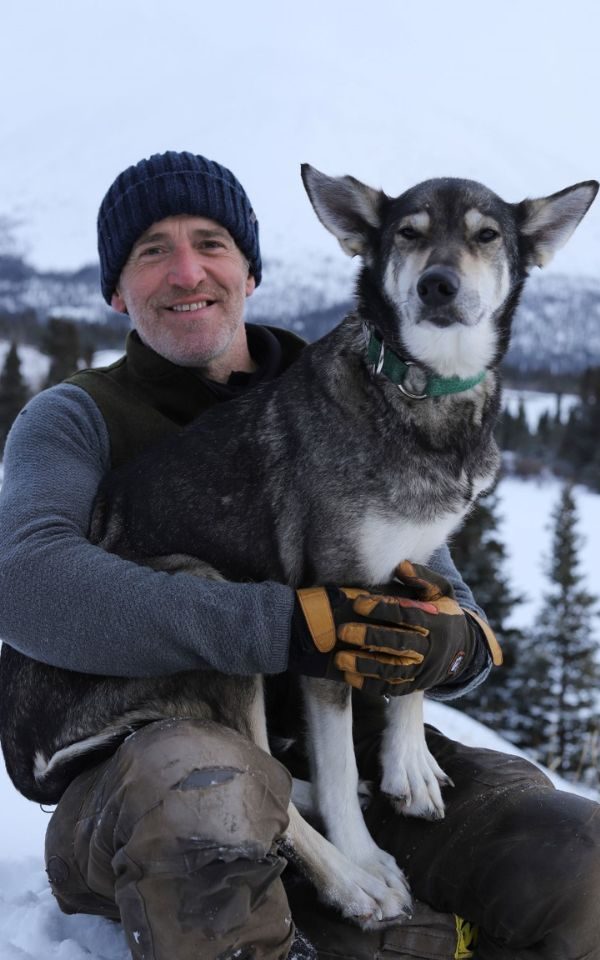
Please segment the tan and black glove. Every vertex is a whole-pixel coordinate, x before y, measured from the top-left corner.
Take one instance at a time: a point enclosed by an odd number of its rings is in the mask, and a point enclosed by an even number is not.
[[[458,605],[450,582],[427,567],[403,561],[396,570],[396,580],[380,592],[354,588],[318,587],[298,590],[289,667],[294,672],[340,680],[367,692],[397,695],[457,682],[485,647],[484,662],[502,663],[502,655],[496,639],[488,624],[471,611],[463,609]]]

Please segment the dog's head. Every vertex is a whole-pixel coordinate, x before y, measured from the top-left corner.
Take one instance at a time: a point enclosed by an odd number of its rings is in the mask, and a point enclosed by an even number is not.
[[[332,179],[305,163],[302,167],[303,182],[319,220],[335,235],[346,254],[362,258],[364,266],[359,282],[360,312],[373,311],[371,319],[386,343],[404,357],[422,364],[443,376],[469,377],[498,362],[508,346],[511,319],[526,275],[535,266],[545,266],[557,250],[565,244],[592,203],[599,186],[595,180],[576,184],[548,197],[511,204],[477,182],[452,178],[432,179],[416,185],[395,199],[348,176]]]

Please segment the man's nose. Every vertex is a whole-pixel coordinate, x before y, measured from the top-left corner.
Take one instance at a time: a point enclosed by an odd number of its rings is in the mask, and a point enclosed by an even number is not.
[[[170,285],[193,290],[200,282],[206,278],[206,269],[202,258],[198,252],[191,248],[181,248],[173,251],[169,263],[168,278]]]

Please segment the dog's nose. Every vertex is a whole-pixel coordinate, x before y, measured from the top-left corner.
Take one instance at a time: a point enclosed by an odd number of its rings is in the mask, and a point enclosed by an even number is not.
[[[447,305],[455,298],[460,286],[460,279],[458,274],[451,268],[443,266],[433,266],[424,271],[417,284],[417,291],[420,298],[425,305],[435,307]]]

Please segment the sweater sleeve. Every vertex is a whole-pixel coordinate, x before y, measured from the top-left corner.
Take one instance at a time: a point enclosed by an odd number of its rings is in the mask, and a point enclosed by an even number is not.
[[[100,481],[110,465],[108,432],[102,415],[89,395],[75,385],[59,385],[36,396],[23,410],[13,426],[6,445],[3,483],[0,495],[0,638],[21,652],[51,665],[82,672],[134,677],[167,674],[194,668],[211,668],[231,674],[277,673],[286,669],[294,591],[278,583],[241,584],[203,580],[184,573],[161,573],[108,553],[86,540],[93,501]]]

